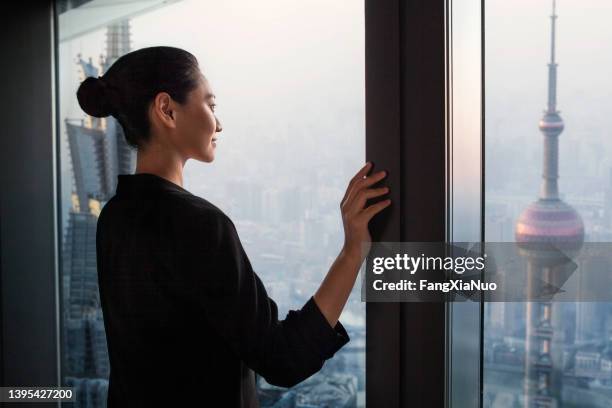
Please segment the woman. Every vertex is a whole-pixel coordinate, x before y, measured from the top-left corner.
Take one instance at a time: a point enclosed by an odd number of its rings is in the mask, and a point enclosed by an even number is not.
[[[187,51],[170,47],[151,47],[134,51],[119,58],[102,77],[86,79],[76,91],[80,106],[87,114],[97,117],[114,116],[121,125],[128,143],[138,149],[135,175],[119,175],[116,193],[102,209],[97,226],[97,261],[99,288],[111,366],[107,406],[184,406],[190,401],[202,401],[199,406],[224,407],[258,407],[253,370],[272,384],[290,387],[317,372],[325,361],[350,340],[338,319],[351,291],[364,256],[361,243],[369,250],[370,238],[367,226],[370,219],[391,203],[386,199],[366,207],[366,200],[388,193],[386,187],[372,188],[386,175],[381,171],[367,177],[372,165],[367,163],[351,180],[341,204],[345,236],[344,245],[319,288],[301,309],[289,312],[284,320],[279,320],[276,305],[253,270],[232,222],[220,209],[182,188],[182,170],[188,158],[210,163],[214,160],[217,135],[223,128],[214,113],[215,97],[194,56]]]

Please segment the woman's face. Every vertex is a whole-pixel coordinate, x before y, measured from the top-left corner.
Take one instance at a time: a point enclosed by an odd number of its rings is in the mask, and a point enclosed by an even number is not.
[[[176,121],[177,133],[180,137],[182,146],[185,153],[191,158],[205,162],[213,162],[217,137],[216,133],[222,130],[221,124],[214,114],[215,106],[215,96],[207,79],[201,75],[198,87],[191,91],[185,104],[178,106],[178,116],[181,119]]]

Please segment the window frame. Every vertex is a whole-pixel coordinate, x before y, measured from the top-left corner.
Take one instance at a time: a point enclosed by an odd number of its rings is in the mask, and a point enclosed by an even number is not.
[[[7,78],[4,89],[6,95],[2,98],[4,134],[0,151],[0,169],[3,178],[0,211],[0,257],[2,261],[0,272],[1,327],[0,340],[0,383],[6,386],[59,386],[59,332],[58,257],[58,190],[57,177],[59,164],[56,147],[55,89],[56,73],[54,2],[49,1],[23,3],[7,12],[5,22],[6,35],[2,39],[6,56],[0,70],[3,78]]]
[[[485,99],[484,74],[484,22],[485,0],[447,1],[448,7],[448,107],[448,161],[447,242],[479,242],[484,245],[485,231],[485,116],[484,103]],[[483,391],[484,303],[482,299],[478,302],[447,302],[447,368],[447,405],[483,407]],[[479,104],[468,111],[459,109],[455,112],[454,101],[459,105],[467,96],[472,98],[479,97]],[[478,166],[461,166],[466,162],[474,159],[474,152],[479,156]],[[472,185],[479,186],[473,196],[466,192]],[[467,134],[465,127],[471,129],[478,127],[478,133]],[[478,54],[479,60],[470,65],[474,54]],[[473,24],[472,18],[478,20],[478,24]],[[466,75],[466,69],[470,69],[470,76]],[[479,8],[478,12],[472,12],[474,8]]]
[[[444,241],[446,230],[446,134],[446,0],[365,0],[366,64],[366,159],[374,162],[376,168],[387,169],[392,205],[389,212],[372,221],[370,230],[375,241]],[[395,408],[414,406],[443,407],[446,399],[446,307],[444,303],[367,303],[366,308],[366,406]]]

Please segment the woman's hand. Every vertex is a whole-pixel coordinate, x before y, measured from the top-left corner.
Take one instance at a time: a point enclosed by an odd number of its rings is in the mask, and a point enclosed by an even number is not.
[[[364,259],[371,247],[371,238],[368,227],[368,223],[373,216],[385,208],[391,203],[390,199],[383,200],[366,207],[365,206],[367,200],[388,193],[389,187],[368,188],[382,179],[386,176],[386,171],[379,171],[370,176],[367,175],[373,165],[369,162],[351,179],[340,205],[341,210],[345,236],[343,251],[346,254]]]
[[[344,245],[340,253],[332,265],[321,285],[314,296],[315,302],[331,326],[335,326],[354,285],[360,267],[371,247],[371,238],[368,228],[368,224],[371,218],[390,204],[390,199],[383,200],[365,207],[367,200],[385,194],[389,191],[388,187],[369,188],[386,176],[386,171],[381,171],[367,177],[372,165],[369,161],[351,180],[340,205],[345,235]]]

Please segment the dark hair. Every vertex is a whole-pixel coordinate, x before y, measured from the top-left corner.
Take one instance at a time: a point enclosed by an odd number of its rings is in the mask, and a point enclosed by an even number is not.
[[[78,102],[83,111],[89,115],[100,118],[111,115],[116,118],[123,128],[127,143],[134,147],[140,147],[147,143],[150,138],[150,124],[148,118],[148,109],[151,102],[159,92],[166,92],[176,101],[181,104],[185,102],[190,91],[196,88],[200,77],[199,65],[194,55],[182,49],[164,46],[158,46],[139,49],[124,55],[115,61],[102,77],[88,77],[80,85],[77,91]]]

